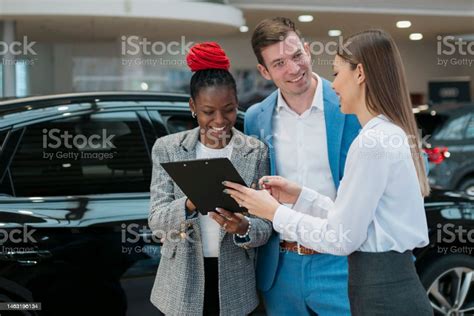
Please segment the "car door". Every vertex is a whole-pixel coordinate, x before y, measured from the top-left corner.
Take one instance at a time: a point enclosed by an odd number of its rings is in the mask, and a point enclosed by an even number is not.
[[[3,221],[17,229],[25,227],[34,231],[32,243],[25,245],[7,258],[1,263],[3,267],[10,267],[4,276],[28,289],[47,314],[59,315],[71,310],[73,314],[85,315],[92,310],[117,315],[144,315],[157,312],[148,300],[159,260],[159,242],[152,237],[147,225],[149,201],[149,186],[151,177],[150,142],[156,135],[150,135],[150,123],[137,111],[105,110],[69,115],[24,126],[16,132],[21,133],[8,166],[7,175],[2,182],[5,195],[0,197],[0,213]]]

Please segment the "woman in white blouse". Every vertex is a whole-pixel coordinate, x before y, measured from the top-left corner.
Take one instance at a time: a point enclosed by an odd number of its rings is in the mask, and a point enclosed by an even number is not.
[[[429,243],[423,198],[429,194],[429,187],[415,122],[400,55],[395,43],[388,34],[380,30],[370,30],[350,36],[335,58],[333,88],[340,97],[341,111],[346,114],[355,114],[362,126],[361,132],[351,145],[346,162],[345,172],[334,203],[330,198],[278,176],[263,177],[259,182],[265,190],[256,191],[233,183],[225,183],[227,192],[240,204],[248,208],[250,213],[273,221],[273,228],[281,233],[289,234],[302,245],[323,253],[339,255],[349,255],[349,294],[352,315],[431,315],[433,311],[415,270],[411,249],[425,246]],[[279,203],[293,204],[292,208]]]

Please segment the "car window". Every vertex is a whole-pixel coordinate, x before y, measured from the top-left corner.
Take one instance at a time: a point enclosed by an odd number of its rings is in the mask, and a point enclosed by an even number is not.
[[[9,170],[6,170],[5,174],[1,182],[0,183],[0,196],[4,196],[6,195],[11,196],[15,195],[13,193],[13,190],[11,182],[11,178]]]
[[[449,118],[448,116],[443,114],[437,113],[434,116],[430,113],[419,113],[415,115],[415,116],[418,127],[422,131],[422,137],[427,136],[431,137],[437,130],[441,129],[443,125]]]
[[[17,196],[54,196],[138,192],[148,192],[151,175],[151,164],[142,135],[139,120],[134,112],[115,112],[109,113],[90,114],[60,119],[28,126],[18,148],[11,165],[11,173],[15,191]]]
[[[433,137],[433,139],[438,140],[462,140],[464,135],[465,128],[467,123],[470,119],[470,114],[455,118],[449,122],[442,128],[437,131]]]
[[[239,130],[239,131],[244,132],[244,129],[243,118],[239,117],[237,119],[234,127]]]
[[[190,113],[189,115],[183,113],[183,114],[172,115],[168,115],[167,117],[164,115],[166,123],[167,128],[170,134],[171,134],[192,129],[198,126],[197,120],[192,117]]]
[[[473,139],[474,137],[474,116],[471,116],[471,118],[467,126],[465,134],[465,137],[469,139]]]
[[[172,114],[164,112],[161,114],[164,119],[166,123],[167,128],[170,134],[171,134],[187,130],[192,129],[198,126],[197,120],[190,115],[184,114]],[[243,125],[243,116],[238,115],[237,119],[234,127],[242,132],[244,128]]]
[[[0,181],[1,179],[0,186],[0,194],[10,194],[11,196],[11,187],[8,181],[7,170],[6,171],[4,167],[0,162]],[[0,158],[2,155],[2,153],[5,140],[8,132],[4,131],[5,132],[0,132]],[[2,179],[3,176],[3,181]]]
[[[474,220],[474,206],[472,205],[466,205],[463,209],[463,218],[469,220]]]
[[[4,132],[0,132],[0,152],[1,152],[3,145],[4,142],[6,138],[8,132],[6,131]]]

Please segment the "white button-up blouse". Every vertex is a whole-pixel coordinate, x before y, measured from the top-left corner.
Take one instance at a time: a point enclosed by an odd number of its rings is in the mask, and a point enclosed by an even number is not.
[[[283,205],[278,208],[275,214],[273,223],[275,230],[288,236],[302,245],[320,252],[338,255],[347,255],[355,251],[370,252],[396,251],[401,252],[428,245],[428,232],[423,200],[406,133],[382,114],[368,121],[354,141],[349,150],[345,168],[345,174],[341,182],[334,202],[328,197],[305,187],[292,209]]]

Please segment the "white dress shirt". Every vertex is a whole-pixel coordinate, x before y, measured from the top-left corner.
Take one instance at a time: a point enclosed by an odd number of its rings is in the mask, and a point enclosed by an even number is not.
[[[321,252],[339,255],[347,255],[355,251],[370,252],[378,252],[393,251],[402,252],[427,245],[429,240],[423,200],[406,133],[399,127],[388,120],[385,116],[380,115],[368,121],[349,149],[344,176],[340,184],[335,202],[327,196],[305,187],[294,206],[294,210],[282,205],[277,209],[273,223],[275,230],[289,235],[303,245]],[[328,215],[318,217],[305,214],[309,208],[324,215],[324,209]]]
[[[220,228],[221,230],[220,225],[214,220],[207,215],[203,215],[199,213],[198,215],[201,231],[201,236],[203,248],[203,253],[204,257],[219,257]],[[233,137],[230,142],[227,145],[227,146],[221,149],[215,149],[209,148],[200,142],[197,143],[196,148],[196,159],[226,158],[230,159],[232,154],[233,148]]]
[[[315,94],[310,108],[300,115],[299,115],[288,106],[283,97],[280,90],[278,90],[277,107],[273,117],[273,143],[276,155],[276,173],[281,176],[296,182],[311,189],[315,190],[328,197],[334,199],[336,194],[336,190],[329,165],[326,132],[326,127],[324,115],[323,86],[321,78],[316,74],[312,73],[318,82]],[[279,238],[290,241],[296,241],[288,235],[283,232]],[[313,213],[311,208],[301,211],[313,215],[319,215],[319,213]]]

